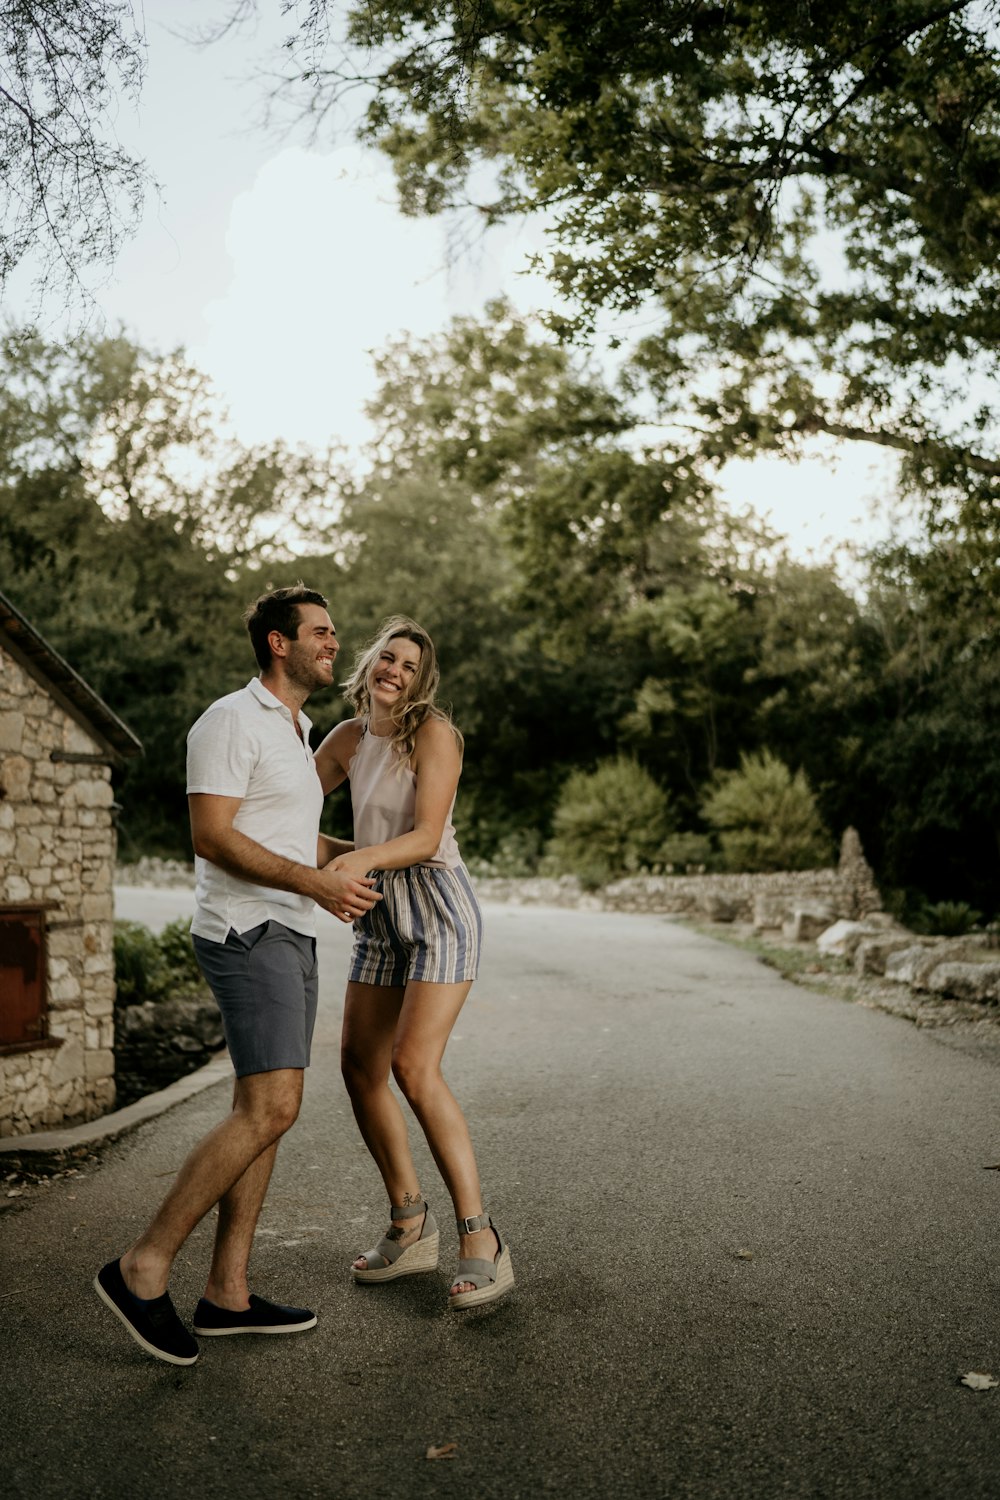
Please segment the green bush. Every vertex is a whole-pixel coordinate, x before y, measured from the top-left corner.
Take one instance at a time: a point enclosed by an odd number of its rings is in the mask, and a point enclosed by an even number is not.
[[[741,754],[740,770],[719,773],[701,808],[705,820],[718,831],[723,867],[731,871],[756,872],[813,868],[824,865],[832,856],[831,841],[819,815],[811,788],[802,770],[794,773],[768,750],[756,755]]]
[[[166,979],[166,972],[162,954],[154,934],[140,922],[117,921],[114,926],[113,949],[117,995],[117,1003],[121,1005],[139,1004],[151,998],[161,998]]]
[[[195,955],[190,935],[191,919],[179,918],[167,924],[156,939],[170,978],[172,987],[180,986],[189,989],[203,989],[205,983]]]
[[[699,870],[708,868],[714,863],[715,857],[711,841],[707,836],[692,832],[683,832],[670,835],[662,844],[656,856],[657,864],[679,872],[689,871],[693,868]]]
[[[555,872],[577,874],[586,887],[594,888],[615,877],[653,864],[671,824],[668,795],[636,761],[621,756],[601,762],[593,772],[573,771],[564,784],[553,817],[554,835],[547,846],[545,866]]]
[[[932,935],[951,937],[961,937],[973,930],[980,921],[982,914],[963,901],[944,901],[934,904],[926,904],[918,911],[914,923],[916,930]]]
[[[518,828],[508,833],[500,839],[489,857],[472,858],[466,861],[474,876],[483,877],[516,878],[529,876],[537,872],[541,853],[542,839],[537,829]]]
[[[167,925],[157,937],[142,923],[118,920],[114,925],[113,949],[117,998],[117,1005],[136,1005],[205,989],[205,984],[195,959],[190,939],[190,919],[179,919]]]

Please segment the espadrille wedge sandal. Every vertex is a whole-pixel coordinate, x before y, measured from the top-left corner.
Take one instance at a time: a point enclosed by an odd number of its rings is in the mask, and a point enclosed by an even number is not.
[[[493,1260],[474,1257],[460,1258],[457,1273],[452,1284],[467,1282],[472,1283],[474,1290],[449,1295],[449,1307],[458,1310],[479,1306],[501,1297],[514,1286],[514,1278],[509,1248],[503,1241],[489,1214],[485,1213],[456,1221],[459,1234],[470,1234],[483,1229],[493,1229],[499,1248]]]
[[[437,1224],[426,1202],[400,1208],[391,1206],[390,1215],[393,1220],[413,1218],[424,1212],[425,1216],[419,1239],[405,1248],[400,1248],[398,1240],[390,1238],[391,1230],[381,1239],[374,1249],[360,1253],[367,1262],[367,1269],[352,1268],[352,1274],[356,1282],[369,1283],[391,1280],[400,1276],[435,1270],[438,1264],[439,1246],[439,1233]]]

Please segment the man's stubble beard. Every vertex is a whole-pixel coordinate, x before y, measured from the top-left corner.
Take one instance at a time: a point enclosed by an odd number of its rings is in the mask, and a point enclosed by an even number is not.
[[[333,686],[334,676],[333,664],[328,676],[314,658],[300,659],[291,652],[286,662],[285,677],[292,685],[309,695],[321,687]]]

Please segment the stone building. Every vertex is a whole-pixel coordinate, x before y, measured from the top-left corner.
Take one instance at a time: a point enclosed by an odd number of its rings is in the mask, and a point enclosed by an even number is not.
[[[100,1116],[114,1105],[113,1001],[113,879],[116,839],[111,768],[141,751],[141,743],[0,592],[0,1137]]]

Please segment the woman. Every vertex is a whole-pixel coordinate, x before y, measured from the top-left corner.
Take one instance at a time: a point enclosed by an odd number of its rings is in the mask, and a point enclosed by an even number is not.
[[[360,1131],[380,1171],[389,1197],[391,1225],[377,1246],[352,1262],[355,1281],[376,1282],[437,1268],[439,1230],[419,1187],[402,1111],[389,1086],[390,1069],[421,1126],[453,1202],[460,1239],[460,1261],[448,1304],[454,1309],[477,1306],[503,1295],[514,1283],[509,1251],[483,1207],[474,1151],[464,1118],[440,1071],[446,1044],[476,975],[482,927],[478,903],[459,853],[451,818],[461,767],[462,736],[433,701],[440,677],[432,641],[415,622],[399,615],[385,622],[377,638],[361,651],[345,694],[358,716],[335,727],[315,754],[324,793],[350,778],[356,846],[331,863],[352,874],[373,874],[383,901],[355,922],[355,944],[346,996],[342,1048],[343,1073]]]

